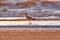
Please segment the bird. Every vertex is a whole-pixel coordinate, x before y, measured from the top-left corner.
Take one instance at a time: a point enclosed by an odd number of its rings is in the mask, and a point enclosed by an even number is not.
[[[32,20],[36,20],[36,18],[32,18],[32,17],[27,15],[27,13],[25,13],[26,19],[30,21],[29,22],[30,25]]]

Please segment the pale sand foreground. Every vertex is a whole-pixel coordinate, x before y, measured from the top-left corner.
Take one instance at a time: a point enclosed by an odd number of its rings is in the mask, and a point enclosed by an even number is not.
[[[20,28],[14,27],[16,28],[0,28],[0,40],[60,40],[60,28]],[[8,25],[6,24],[11,25],[13,25],[11,24],[16,25],[21,24],[21,25],[25,24],[23,25],[28,25],[28,21],[6,21],[8,22],[4,21],[0,21],[0,25]],[[51,21],[53,22],[49,21],[32,21],[32,23],[36,24],[34,25],[38,24],[41,24],[42,22],[42,26],[44,24],[50,24],[48,25],[53,24],[58,25],[59,24],[60,26],[60,21]]]

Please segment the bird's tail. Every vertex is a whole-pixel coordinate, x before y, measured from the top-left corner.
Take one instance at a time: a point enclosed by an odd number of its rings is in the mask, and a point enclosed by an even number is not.
[[[32,20],[38,20],[36,18],[32,18]]]

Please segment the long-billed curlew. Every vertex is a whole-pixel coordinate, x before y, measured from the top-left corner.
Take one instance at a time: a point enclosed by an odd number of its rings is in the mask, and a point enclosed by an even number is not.
[[[33,18],[32,17],[27,15],[27,13],[25,13],[26,19],[30,21],[29,22],[30,25],[32,20],[36,20],[37,19]]]

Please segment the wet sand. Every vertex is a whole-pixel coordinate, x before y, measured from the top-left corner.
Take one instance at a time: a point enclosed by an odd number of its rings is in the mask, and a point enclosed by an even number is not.
[[[20,30],[6,30],[4,31],[0,31],[0,40],[60,40],[60,30],[54,30],[56,31],[48,30],[43,31],[45,30],[38,30],[40,31],[34,30],[36,31],[28,30],[22,30],[24,31]]]

